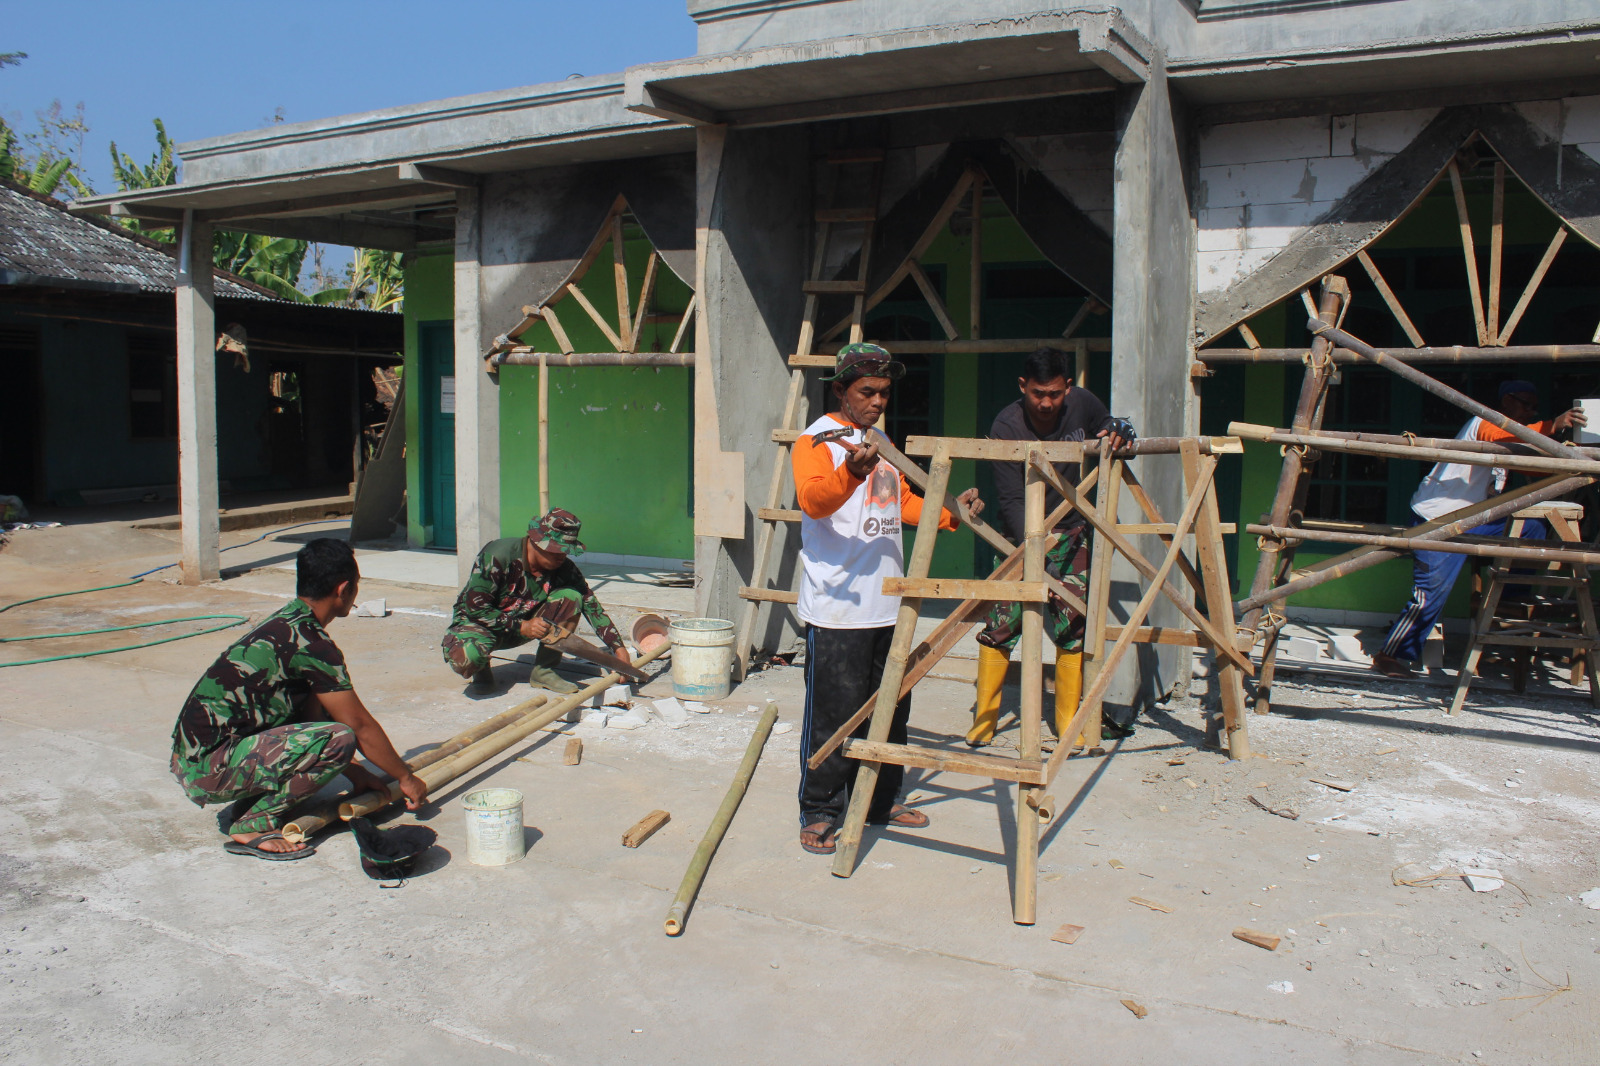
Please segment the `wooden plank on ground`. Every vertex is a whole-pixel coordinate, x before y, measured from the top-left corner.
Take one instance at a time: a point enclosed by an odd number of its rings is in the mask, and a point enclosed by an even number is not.
[[[652,811],[626,831],[621,838],[624,847],[637,848],[670,821],[670,813],[660,809]]]

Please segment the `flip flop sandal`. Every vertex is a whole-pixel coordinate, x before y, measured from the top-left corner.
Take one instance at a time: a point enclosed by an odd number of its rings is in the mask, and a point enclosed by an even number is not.
[[[272,861],[291,861],[306,858],[316,853],[316,848],[309,846],[293,851],[274,851],[260,847],[261,842],[274,839],[283,839],[283,833],[275,831],[261,835],[248,842],[230,841],[224,845],[224,850],[231,854],[252,856]]]
[[[814,823],[803,828],[799,845],[805,850],[814,854],[834,854],[836,846],[833,838],[838,828],[830,823]],[[819,843],[813,845],[806,842],[805,836],[806,832],[814,832]],[[825,825],[824,829],[820,831],[814,831],[815,825]]]
[[[897,804],[891,811],[888,819],[872,821],[872,824],[890,826],[906,829],[918,829],[925,828],[930,825],[930,820],[927,815],[920,811]]]

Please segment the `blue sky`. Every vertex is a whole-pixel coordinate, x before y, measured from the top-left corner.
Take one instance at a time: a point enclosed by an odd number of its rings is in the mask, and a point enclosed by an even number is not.
[[[0,52],[28,52],[21,66],[0,69],[0,115],[21,132],[36,128],[34,113],[58,98],[68,110],[83,101],[91,131],[85,140],[84,166],[96,191],[114,191],[108,155],[110,141],[142,163],[156,150],[151,119],[161,117],[177,142],[260,128],[281,108],[285,120],[293,122],[612,71],[634,64],[693,55],[695,30],[682,0],[527,0],[346,2],[247,4],[231,0],[161,0],[33,3],[11,0],[0,20]]]

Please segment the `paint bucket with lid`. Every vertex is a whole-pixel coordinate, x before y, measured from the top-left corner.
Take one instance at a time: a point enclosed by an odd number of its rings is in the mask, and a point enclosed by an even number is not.
[[[711,618],[689,618],[673,621],[669,627],[672,646],[672,673],[674,696],[699,700],[725,698],[730,694],[733,659],[734,627],[731,621]]]
[[[467,859],[476,865],[501,866],[516,862],[525,856],[525,845],[523,819],[523,794],[519,791],[507,788],[488,788],[469,792],[463,800],[467,834]]]

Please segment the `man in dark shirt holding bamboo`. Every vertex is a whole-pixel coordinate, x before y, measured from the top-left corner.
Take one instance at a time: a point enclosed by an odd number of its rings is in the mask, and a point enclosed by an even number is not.
[[[1020,441],[1079,441],[1099,437],[1115,448],[1135,439],[1134,428],[1124,419],[1114,418],[1095,394],[1073,384],[1064,352],[1047,346],[1028,355],[1018,382],[1021,397],[998,413],[989,432],[990,439]],[[1012,648],[1021,637],[1022,606],[1018,603],[996,603],[980,635],[974,722],[965,739],[975,748],[992,742],[998,722],[1001,693]],[[1052,594],[1047,607],[1047,632],[1057,647],[1055,725],[1059,744],[1072,742],[1062,735],[1075,712],[1081,693],[1085,622],[1083,616]],[[1090,533],[1083,517],[1074,510],[1053,531],[1059,539],[1046,555],[1046,571],[1081,598],[1086,594]],[[1024,539],[1024,471],[1021,462],[995,462],[993,472],[1001,529],[1018,546]],[[1078,463],[1057,463],[1056,468],[1062,479],[1076,485],[1080,476]],[[1053,490],[1047,490],[1046,512],[1056,509],[1062,500]],[[1086,748],[1097,747],[1101,736],[1080,738]]]

